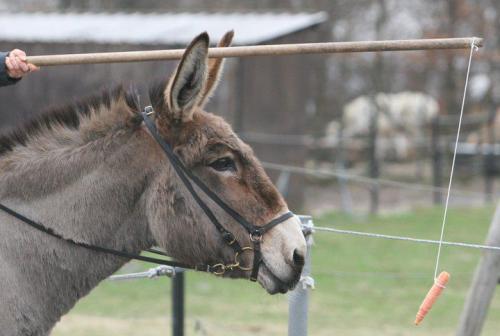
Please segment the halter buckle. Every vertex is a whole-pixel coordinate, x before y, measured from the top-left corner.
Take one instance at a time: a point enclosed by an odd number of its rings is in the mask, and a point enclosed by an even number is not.
[[[250,235],[250,240],[254,243],[258,243],[262,242],[263,237],[263,233],[261,230],[257,229],[251,232],[250,231],[249,237]]]
[[[147,116],[149,116],[153,114],[154,114],[154,110],[152,106],[147,106],[144,108],[144,112],[145,112]]]

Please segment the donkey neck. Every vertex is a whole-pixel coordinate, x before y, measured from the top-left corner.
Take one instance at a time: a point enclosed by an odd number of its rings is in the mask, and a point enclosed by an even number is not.
[[[141,131],[121,130],[80,146],[69,145],[42,152],[34,146],[21,147],[0,158],[0,201],[19,212],[64,236],[75,240],[136,253],[152,245],[153,240],[146,222],[144,192],[148,184],[148,152]],[[0,288],[13,288],[0,294],[0,302],[8,302],[0,310],[0,327],[12,325],[12,335],[22,334],[21,330],[30,330],[28,334],[43,335],[50,330],[60,317],[102,280],[122,266],[128,260],[87,250],[49,236],[1,213],[0,222]]]
[[[35,146],[21,147],[8,155],[0,157],[0,200],[8,204],[17,205],[17,210],[28,216],[34,214],[35,220],[44,221],[44,225],[53,228],[56,232],[72,234],[71,238],[90,239],[86,242],[99,243],[100,239],[118,241],[116,225],[120,225],[120,219],[127,218],[130,213],[142,208],[142,197],[150,175],[146,145],[140,131],[129,129],[123,129],[84,144],[63,146],[52,150],[41,151]],[[112,231],[108,232],[108,225]]]

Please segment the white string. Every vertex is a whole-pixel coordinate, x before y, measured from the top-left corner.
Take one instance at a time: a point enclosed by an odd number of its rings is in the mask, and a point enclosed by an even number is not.
[[[470,70],[473,51],[478,49],[475,43],[475,38],[473,37],[472,39],[469,57],[465,82],[463,95],[462,100],[459,120],[455,143],[450,175],[445,206],[442,223],[438,249],[436,259],[435,270],[434,275],[434,279],[437,279],[437,275],[438,271],[441,252],[442,247],[443,243],[444,233],[446,223],[451,187],[453,179],[456,157],[462,122],[465,102],[467,89]]]
[[[397,240],[415,243],[428,244],[433,244],[438,245],[440,244],[450,246],[479,249],[484,250],[495,251],[500,252],[500,246],[494,246],[477,244],[460,242],[441,241],[435,240],[418,238],[375,233],[358,231],[339,229],[331,227],[321,227],[315,226],[314,229],[316,231],[322,231],[350,235],[391,240]]]

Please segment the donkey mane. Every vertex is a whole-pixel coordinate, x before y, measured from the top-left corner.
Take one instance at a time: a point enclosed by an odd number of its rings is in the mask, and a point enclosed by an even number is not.
[[[88,119],[94,116],[98,117],[101,112],[109,111],[113,105],[123,101],[127,111],[128,124],[138,125],[142,119],[139,116],[140,109],[135,88],[132,86],[126,90],[123,85],[119,85],[111,89],[104,89],[99,93],[87,97],[64,105],[54,107],[46,110],[39,115],[27,121],[20,126],[4,134],[0,134],[0,156],[12,151],[18,145],[25,146],[35,137],[42,135],[61,128],[73,130],[79,130],[83,119]],[[157,92],[160,83],[151,87],[151,92]]]

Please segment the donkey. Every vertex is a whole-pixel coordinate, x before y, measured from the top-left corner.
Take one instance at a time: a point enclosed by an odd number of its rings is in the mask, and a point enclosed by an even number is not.
[[[175,259],[190,264],[211,264],[234,260],[234,252],[224,241],[179,179],[160,147],[145,127],[133,94],[120,87],[79,103],[51,111],[0,139],[0,202],[68,238],[77,241],[135,253],[158,245]],[[223,64],[222,60],[208,59],[209,37],[205,32],[194,39],[186,50],[172,77],[150,88],[150,99],[155,111],[152,117],[160,134],[174,149],[180,160],[214,192],[249,221],[259,226],[288,211],[287,205],[266,174],[249,146],[242,142],[223,119],[202,109],[217,86]],[[0,329],[2,335],[48,335],[57,321],[94,287],[126,263],[128,259],[85,249],[45,234],[0,211]],[[297,218],[291,217],[265,234],[261,247],[263,261],[257,280],[263,288],[272,294],[289,290],[297,283],[302,269],[306,245]],[[250,238],[243,228],[202,193],[199,194],[226,228],[233,233],[242,246],[251,246]],[[249,278],[249,271],[235,270],[224,275],[233,278]],[[241,262],[251,266],[253,255],[247,253],[241,256]],[[232,33],[227,33],[218,46],[228,46],[232,39]]]

